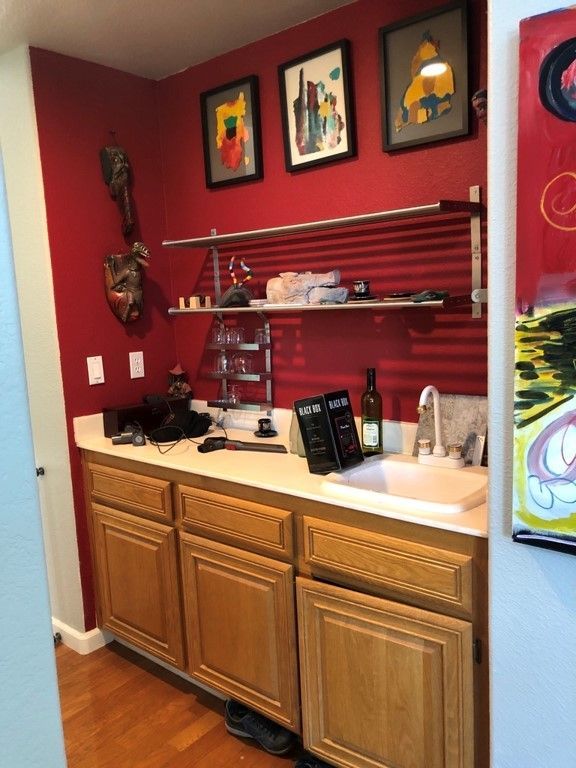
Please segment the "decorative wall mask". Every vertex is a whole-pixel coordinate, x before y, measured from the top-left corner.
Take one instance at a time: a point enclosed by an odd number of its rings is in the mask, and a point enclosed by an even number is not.
[[[100,151],[100,159],[104,181],[108,185],[111,197],[116,201],[122,218],[122,234],[127,237],[132,231],[134,226],[133,207],[131,195],[129,187],[131,179],[131,171],[129,161],[125,150],[116,145],[103,147]]]
[[[137,320],[142,312],[143,306],[142,269],[148,267],[149,249],[144,243],[135,242],[129,253],[106,255],[104,262],[104,271],[106,296],[110,307],[118,319],[125,323]]]
[[[480,89],[474,93],[471,99],[471,104],[478,119],[485,124],[487,121],[487,89]]]

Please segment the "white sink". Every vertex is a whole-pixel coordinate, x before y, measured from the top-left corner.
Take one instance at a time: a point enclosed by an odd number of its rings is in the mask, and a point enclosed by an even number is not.
[[[368,459],[360,465],[351,469],[327,475],[322,484],[322,489],[326,494],[362,503],[374,504],[392,510],[416,513],[421,512],[456,514],[477,506],[486,500],[487,484],[487,472],[484,468],[472,467],[457,469],[420,465],[415,457],[393,454]]]

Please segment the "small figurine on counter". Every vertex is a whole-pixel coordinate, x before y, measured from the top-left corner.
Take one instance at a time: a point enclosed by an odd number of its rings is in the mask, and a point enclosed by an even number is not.
[[[127,236],[131,233],[134,226],[133,206],[129,187],[131,172],[129,161],[125,150],[118,145],[103,147],[100,151],[100,159],[103,178],[109,189],[110,195],[117,203],[122,219],[122,235]]]
[[[169,382],[168,395],[172,397],[183,398],[191,396],[192,390],[190,386],[187,382],[187,375],[178,362],[174,368],[169,371]]]
[[[129,253],[106,255],[104,262],[105,287],[106,295],[109,305],[116,317],[124,323],[130,322],[138,319],[142,313],[143,305],[142,268],[147,268],[150,255],[148,247],[144,243],[135,242]]]

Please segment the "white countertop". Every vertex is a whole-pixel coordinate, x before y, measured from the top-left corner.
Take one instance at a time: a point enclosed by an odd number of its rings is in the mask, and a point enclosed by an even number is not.
[[[184,471],[280,493],[432,527],[480,537],[487,537],[487,504],[456,514],[447,514],[427,512],[399,512],[385,508],[380,504],[339,498],[325,492],[322,487],[325,477],[309,473],[306,459],[290,454],[220,450],[208,453],[199,453],[196,446],[205,438],[197,438],[196,442],[186,441],[179,443],[166,453],[160,453],[157,447],[147,442],[146,446],[113,445],[110,438],[104,436],[101,413],[74,418],[74,429],[76,444],[80,448],[180,471]],[[250,430],[227,428],[228,438],[260,443]],[[265,441],[288,445],[287,430],[278,428],[279,436]],[[470,467],[458,471],[488,472],[484,467]],[[216,429],[209,434],[223,437],[223,431]]]

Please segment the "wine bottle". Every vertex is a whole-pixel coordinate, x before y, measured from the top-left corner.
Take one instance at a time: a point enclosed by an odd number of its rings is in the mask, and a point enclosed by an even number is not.
[[[361,432],[362,450],[364,454],[368,456],[383,453],[382,434],[382,399],[380,394],[376,388],[376,373],[374,368],[367,368],[367,387],[361,397]]]

